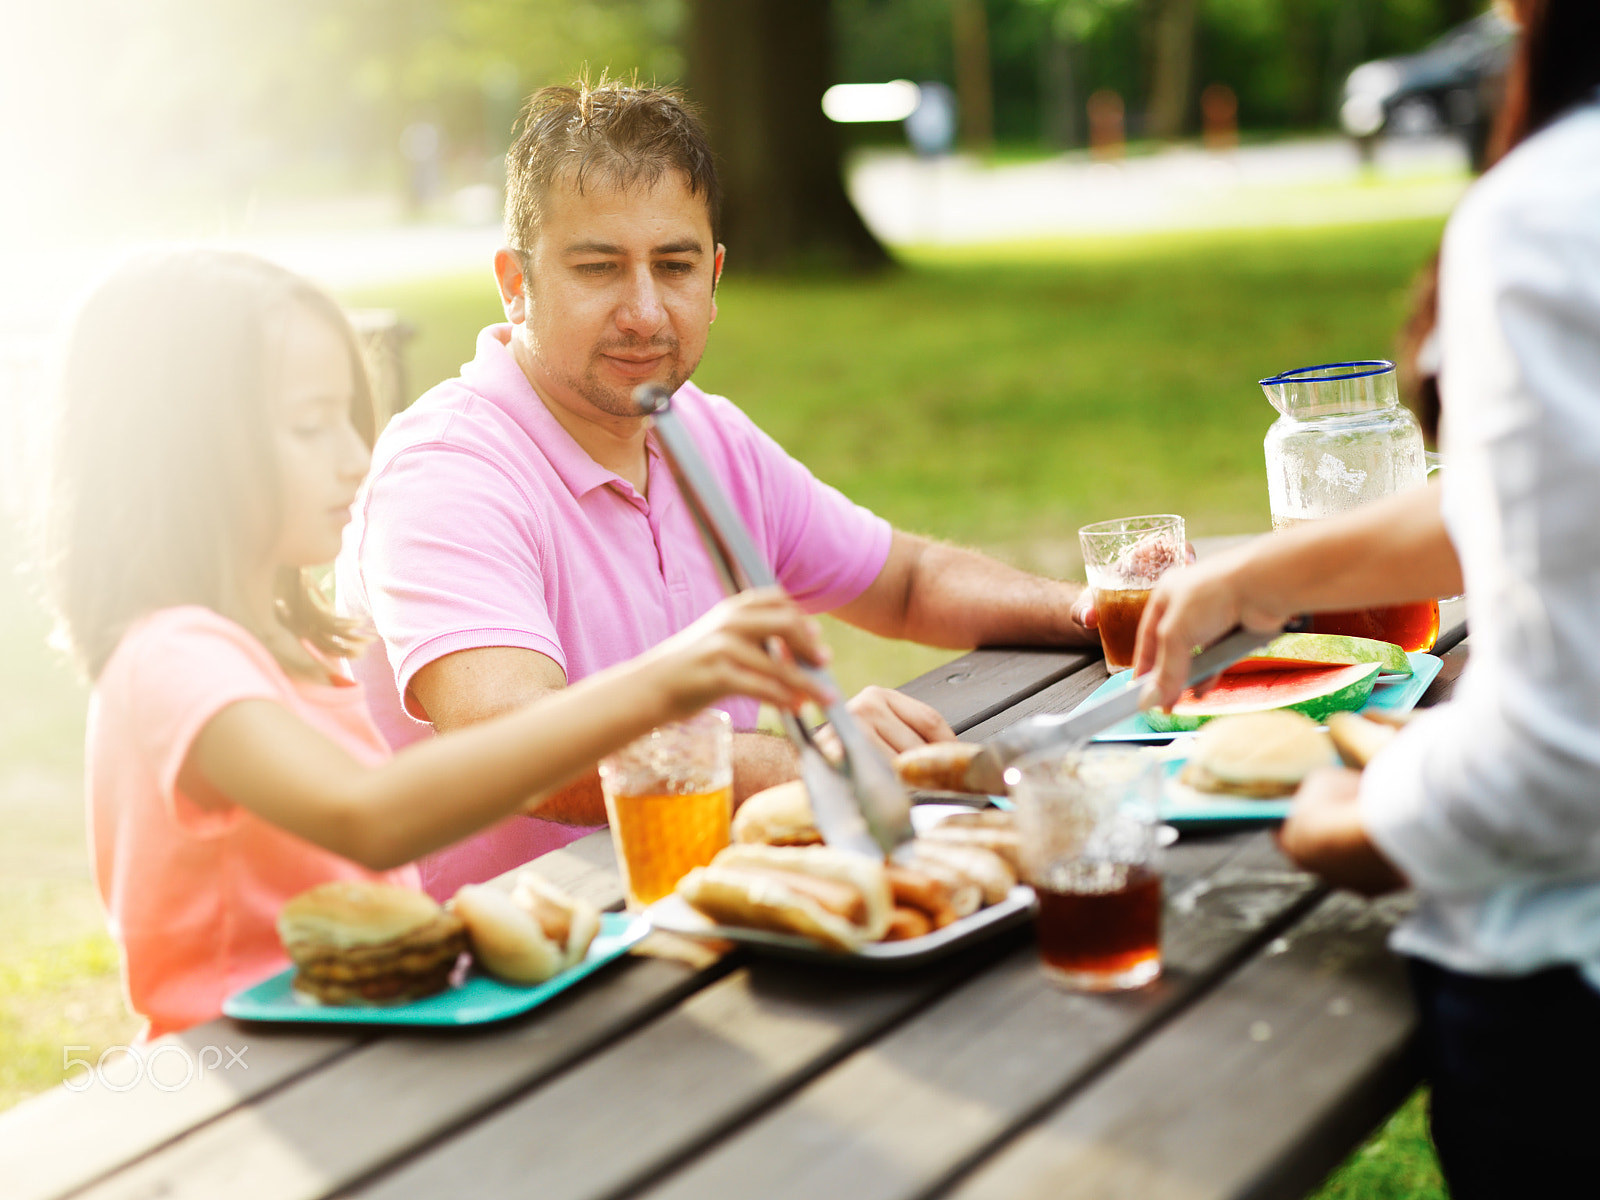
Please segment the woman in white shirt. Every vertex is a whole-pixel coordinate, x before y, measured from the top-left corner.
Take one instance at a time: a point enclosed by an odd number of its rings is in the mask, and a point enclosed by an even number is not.
[[[1445,481],[1356,513],[1264,539],[1240,552],[1167,577],[1147,609],[1135,667],[1156,670],[1150,700],[1174,701],[1189,647],[1212,640],[1236,623],[1272,629],[1299,611],[1397,602],[1467,591],[1472,656],[1450,702],[1420,716],[1361,774],[1333,770],[1308,779],[1280,836],[1286,853],[1335,884],[1371,894],[1412,885],[1420,901],[1393,941],[1411,959],[1433,1096],[1433,1136],[1454,1197],[1578,1194],[1593,1186],[1590,1144],[1600,1112],[1591,1089],[1600,1072],[1600,74],[1600,4],[1593,0],[1520,0],[1512,6],[1523,30],[1502,120],[1503,157],[1466,195],[1447,228],[1441,262],[1439,320]]]

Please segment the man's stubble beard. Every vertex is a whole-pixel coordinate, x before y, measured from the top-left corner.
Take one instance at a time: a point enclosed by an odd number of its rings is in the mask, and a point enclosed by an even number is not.
[[[597,411],[616,417],[638,417],[640,413],[632,397],[633,388],[620,389],[603,384],[599,379],[598,362],[605,350],[597,350],[588,368],[581,376],[557,379],[560,384],[569,389]],[[670,349],[663,347],[674,360],[675,368],[662,383],[670,393],[674,393],[690,378],[697,367],[699,359],[686,364],[676,357],[681,345],[674,339]],[[605,349],[638,349],[634,347],[612,346]]]

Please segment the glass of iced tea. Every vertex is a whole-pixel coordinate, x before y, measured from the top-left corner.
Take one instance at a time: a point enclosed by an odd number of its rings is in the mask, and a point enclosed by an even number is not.
[[[611,832],[630,910],[642,908],[671,893],[680,879],[694,867],[705,865],[729,843],[732,806],[732,732],[728,714],[710,708],[695,717],[658,728],[601,761],[599,769]]]
[[[1107,991],[1137,988],[1157,978],[1161,972],[1160,934],[1163,897],[1159,857],[1157,806],[1161,777],[1159,762],[1143,748],[1103,747],[1072,751],[1048,751],[1016,763],[1006,774],[1021,833],[1023,874],[1037,894],[1036,928],[1043,969],[1050,978],[1074,990]]]
[[[1163,572],[1185,562],[1186,544],[1183,517],[1167,514],[1124,518],[1088,525],[1078,531],[1088,584],[1093,589],[1099,631],[1108,671],[1125,670],[1133,665],[1138,624],[1153,587]]]

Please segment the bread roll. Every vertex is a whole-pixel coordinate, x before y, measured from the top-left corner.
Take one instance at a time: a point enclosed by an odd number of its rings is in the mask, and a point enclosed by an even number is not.
[[[880,940],[889,928],[893,906],[882,862],[826,847],[776,847],[757,845],[733,845],[720,852],[709,866],[696,868],[677,884],[677,892],[692,906],[719,924],[799,934],[832,949],[851,953],[865,943]],[[849,885],[861,894],[863,921],[851,921],[830,910],[803,887],[789,886],[783,877],[788,872]]]
[[[971,791],[966,778],[968,768],[982,748],[979,744],[954,741],[945,741],[920,745],[902,752],[895,759],[894,766],[901,779],[907,786],[920,789],[965,792]]]
[[[529,985],[544,982],[562,970],[563,948],[545,935],[537,921],[508,894],[492,886],[468,884],[461,887],[452,899],[453,909],[466,923],[475,959],[490,973],[511,983]]]
[[[599,912],[593,905],[569,896],[528,869],[519,873],[510,894],[490,885],[463,885],[451,902],[453,910],[466,924],[475,958],[490,974],[519,985],[539,984],[583,960],[600,926]]]
[[[1208,722],[1190,744],[1188,760],[1178,778],[1196,790],[1255,798],[1275,798],[1292,794],[1309,771],[1336,763],[1332,741],[1314,722],[1298,712],[1281,710],[1222,716]]]
[[[1399,733],[1397,725],[1377,722],[1359,714],[1348,712],[1338,712],[1330,715],[1327,721],[1328,733],[1341,759],[1348,766],[1360,771]]]
[[[590,902],[568,894],[529,868],[518,872],[512,894],[513,899],[538,920],[542,920],[548,936],[552,936],[558,927],[550,922],[548,911],[552,906],[565,910],[567,931],[565,940],[562,944],[561,969],[566,969],[582,961],[601,926],[600,910]]]
[[[824,840],[816,826],[808,794],[803,782],[797,780],[775,786],[754,794],[744,801],[734,813],[731,829],[732,841],[739,844],[800,845],[821,844]]]
[[[974,846],[993,852],[1002,858],[1014,874],[1021,872],[1021,844],[1014,814],[997,809],[951,814],[923,835],[923,840]]]
[[[1007,897],[1017,881],[1017,875],[1001,856],[982,847],[923,838],[914,843],[915,860],[922,864],[941,863],[962,874],[980,888],[983,906],[999,903]]]

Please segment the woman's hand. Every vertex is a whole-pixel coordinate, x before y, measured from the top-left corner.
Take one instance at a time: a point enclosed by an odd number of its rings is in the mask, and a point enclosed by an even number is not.
[[[784,709],[794,709],[809,700],[823,705],[837,700],[797,666],[796,661],[823,667],[832,656],[821,636],[820,626],[780,589],[775,587],[744,592],[720,602],[704,616],[648,654],[666,668],[662,673],[676,712],[684,717],[727,695],[743,695]]]
[[[1277,835],[1279,848],[1299,866],[1318,875],[1332,885],[1371,897],[1408,887],[1406,877],[1373,845],[1360,822],[1358,802],[1360,774],[1352,770],[1331,768],[1314,772],[1302,783],[1289,816]]]
[[[1142,616],[1137,636],[1134,673],[1154,672],[1140,700],[1144,707],[1170,707],[1183,693],[1192,655],[1238,626],[1265,632],[1280,630],[1292,615],[1248,594],[1242,580],[1251,561],[1253,545],[1204,563],[1165,573],[1158,582]]]

